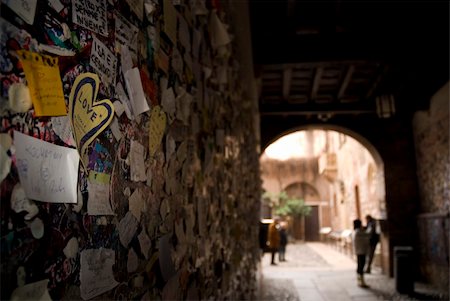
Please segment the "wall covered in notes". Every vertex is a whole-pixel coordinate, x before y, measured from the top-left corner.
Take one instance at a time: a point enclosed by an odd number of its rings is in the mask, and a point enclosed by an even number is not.
[[[78,300],[101,299],[121,300],[190,299],[251,299],[256,293],[256,269],[259,258],[257,239],[260,189],[258,158],[254,124],[255,107],[246,90],[251,84],[241,76],[239,53],[247,50],[238,43],[233,1],[115,0],[26,0],[20,1],[6,0],[1,3],[0,34],[0,80],[1,280],[1,299],[17,298]]]

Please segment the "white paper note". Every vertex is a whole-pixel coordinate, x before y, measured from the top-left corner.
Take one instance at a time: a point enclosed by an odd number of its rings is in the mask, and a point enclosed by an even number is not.
[[[125,1],[129,4],[130,8],[137,16],[141,21],[143,20],[144,4],[144,0],[127,0]]]
[[[110,84],[114,84],[116,77],[116,71],[117,59],[115,55],[110,51],[108,47],[95,37],[93,39],[91,52],[90,57],[90,65],[92,66],[103,82]]]
[[[139,29],[123,17],[120,15],[116,15],[115,22],[115,37],[116,47],[122,49],[122,47],[128,48],[132,54],[134,59],[137,60],[137,55],[138,35]]]
[[[136,116],[149,110],[150,109],[147,102],[143,89],[141,80],[139,70],[138,68],[132,68],[125,73],[125,79],[128,92],[130,96],[131,103],[134,116]]]
[[[11,159],[8,155],[7,152],[7,150],[3,148],[3,147],[0,143],[0,183],[5,179],[8,174],[10,170],[12,160]]]
[[[119,284],[114,278],[112,267],[115,262],[115,250],[99,248],[101,249],[87,249],[82,251],[80,262],[81,266],[80,271],[80,289],[81,297],[85,300],[91,299],[112,289]]]
[[[1,2],[5,4],[8,6],[27,23],[31,25],[34,23],[34,19],[35,15],[37,0],[5,0]]]
[[[145,181],[147,179],[146,174],[145,164],[143,162],[145,161],[144,154],[144,150],[145,152],[144,146],[139,143],[138,141],[132,140],[131,142],[129,155],[130,157],[130,168],[131,180],[137,182],[141,181]]]
[[[138,228],[139,223],[138,221],[130,211],[128,211],[124,218],[120,221],[118,226],[119,234],[119,239],[122,245],[127,248]]]
[[[145,230],[143,230],[138,236],[139,244],[140,242],[141,251],[144,255],[147,260],[149,257],[149,253],[148,255],[151,245],[151,241],[147,234],[146,235]]]
[[[28,136],[14,130],[14,142],[16,149],[16,162],[19,173],[20,180],[28,198],[53,203],[77,203],[77,182],[78,176],[79,156],[77,150],[59,146]]]
[[[104,36],[108,36],[107,19],[106,11],[107,9],[107,5],[106,0],[91,0],[87,1],[83,0],[72,0],[72,19],[74,23],[84,27],[95,32]]]
[[[129,200],[129,209],[139,222],[140,222],[141,216],[141,212],[143,211],[144,207],[144,200],[140,189],[136,189],[130,197]]]
[[[110,202],[110,194],[109,189],[110,175],[93,171],[90,171],[88,181],[89,195],[87,207],[89,215],[114,215]]]
[[[52,117],[51,119],[53,132],[54,131],[62,141],[68,145],[72,146],[76,146],[76,144],[73,137],[73,133],[71,125],[68,116],[63,116],[59,117]]]
[[[47,286],[49,279],[43,280],[21,286],[15,289],[12,294],[10,300],[13,301],[23,301],[27,300],[40,301],[50,301],[52,300],[48,292]]]

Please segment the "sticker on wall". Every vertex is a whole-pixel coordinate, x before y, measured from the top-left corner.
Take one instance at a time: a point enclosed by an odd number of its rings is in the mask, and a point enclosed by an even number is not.
[[[60,116],[67,115],[63,92],[63,88],[58,65],[58,58],[46,55],[42,55],[23,50],[16,51],[17,52],[22,63],[29,89],[30,89],[31,99],[34,105],[36,116]]]
[[[97,75],[92,73],[84,73],[77,77],[71,91],[69,98],[69,116],[71,120],[74,136],[84,167],[88,166],[88,159],[86,151],[89,145],[101,132],[107,128],[114,116],[114,110],[111,101],[107,99],[96,101],[99,85],[99,79]]]
[[[166,118],[167,120],[166,114],[162,111],[160,106],[155,106],[151,112],[149,134],[149,152],[150,156],[154,156],[155,153],[162,140],[165,131],[166,123]]]
[[[114,84],[116,77],[116,71],[117,59],[113,52],[111,52],[107,46],[95,37],[93,39],[91,52],[90,57],[90,64],[93,68],[100,76],[102,80],[108,84]]]

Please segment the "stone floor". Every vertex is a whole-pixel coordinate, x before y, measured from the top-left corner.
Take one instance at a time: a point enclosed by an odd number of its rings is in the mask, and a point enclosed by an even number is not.
[[[381,274],[380,270],[372,268],[372,274],[366,274],[365,278],[369,288],[365,289],[358,287],[356,283],[356,263],[349,257],[322,243],[297,243],[288,245],[286,256],[287,262],[277,262],[277,265],[270,265],[270,254],[266,253],[262,258],[261,263],[262,274],[260,300],[312,301],[357,301],[393,300],[398,301],[411,300],[415,301],[420,300],[448,300],[423,284],[415,283],[415,293],[410,296],[400,294],[396,292],[394,279]]]

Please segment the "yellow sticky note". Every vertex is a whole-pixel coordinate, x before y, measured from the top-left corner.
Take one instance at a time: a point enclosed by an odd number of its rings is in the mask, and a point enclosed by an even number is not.
[[[63,88],[58,65],[58,58],[46,55],[42,55],[37,53],[33,53],[25,50],[19,50],[18,53],[23,67],[30,91],[31,97],[34,107],[36,116],[60,116],[67,115],[65,102],[64,99]]]
[[[163,137],[166,125],[166,118],[167,120],[166,114],[162,111],[160,106],[156,106],[152,109],[150,118],[149,141],[149,150],[150,156],[153,156],[161,142]]]
[[[102,100],[96,100],[100,82],[98,76],[93,73],[84,73],[77,77],[73,85],[69,98],[69,117],[71,121],[74,136],[77,147],[80,154],[82,162],[85,168],[88,162],[87,153],[87,149],[89,145],[111,122],[114,116],[114,107],[110,100],[106,99]]]

